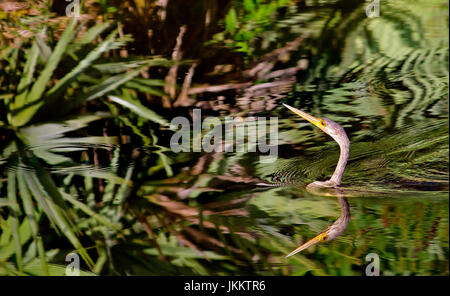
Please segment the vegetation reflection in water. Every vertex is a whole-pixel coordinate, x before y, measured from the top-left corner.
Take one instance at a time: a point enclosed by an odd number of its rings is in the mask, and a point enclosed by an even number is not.
[[[180,90],[171,86],[177,77],[161,78],[160,73],[177,73],[175,50],[171,60],[167,49],[155,47],[152,51],[168,57],[138,58],[112,54],[121,49],[139,54],[140,46],[123,47],[128,43],[148,40],[135,31],[134,41],[104,22],[85,31],[70,21],[51,48],[43,37],[24,41],[24,50],[2,47],[1,139],[0,228],[0,274],[64,274],[66,254],[75,251],[82,255],[82,268],[89,274],[176,274],[225,275],[248,274],[275,275],[363,275],[369,253],[379,254],[381,275],[448,275],[448,1],[382,1],[380,18],[366,18],[364,1],[345,1],[313,3],[298,1],[230,1],[225,15],[212,14],[219,9],[215,1],[200,2],[196,19],[208,11],[215,25],[191,24],[173,34],[171,46],[177,48],[176,39],[184,41],[185,58],[196,62],[177,65],[187,73]],[[188,115],[194,105],[210,116],[279,116],[279,157],[275,163],[259,163],[257,153],[172,153],[168,141],[173,133],[168,124],[175,115]],[[319,233],[339,217],[341,210],[338,199],[325,193],[314,195],[305,190],[309,182],[329,179],[339,158],[339,149],[332,139],[283,108],[283,102],[314,115],[331,119],[344,127],[352,144],[342,186],[361,189],[362,194],[346,195],[352,217],[344,233],[332,242],[314,246],[286,259],[286,255],[299,245]],[[188,15],[180,2],[173,14]],[[57,71],[59,65],[75,65],[71,71]],[[146,13],[162,20],[163,16],[155,11]],[[141,10],[118,10],[116,17],[120,19],[122,11],[145,12]],[[266,187],[255,185],[262,182],[281,186]],[[125,16],[125,24],[140,18]],[[207,40],[196,33],[210,31]],[[104,40],[92,46],[93,40]],[[128,4],[114,3],[119,8]]]

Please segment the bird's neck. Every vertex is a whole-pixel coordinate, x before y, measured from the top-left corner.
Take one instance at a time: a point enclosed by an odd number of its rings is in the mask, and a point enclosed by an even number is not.
[[[344,223],[348,224],[348,222],[350,219],[350,210],[349,205],[346,198],[342,195],[341,194],[338,198],[341,209],[341,214],[339,218],[340,219],[344,221]]]
[[[343,144],[340,144],[340,157],[334,172],[330,180],[332,182],[337,185],[341,184],[342,177],[349,157],[349,141],[347,137],[345,136],[346,138]]]
[[[350,220],[350,210],[349,205],[345,197],[343,197],[342,193],[338,195],[338,198],[341,209],[341,214],[337,220],[332,224],[331,228],[333,229],[334,233],[333,238],[339,236],[344,232],[348,225]]]

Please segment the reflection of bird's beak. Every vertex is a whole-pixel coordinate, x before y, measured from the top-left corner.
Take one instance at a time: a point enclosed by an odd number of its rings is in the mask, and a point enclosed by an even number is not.
[[[328,232],[327,230],[321,233],[312,239],[307,242],[303,244],[286,256],[286,258],[295,254],[305,249],[322,241],[325,240]]]
[[[324,130],[323,126],[320,123],[320,119],[310,115],[294,107],[290,106],[286,104],[282,104],[289,109],[294,113],[298,115],[307,120],[313,124],[318,127],[322,130]]]

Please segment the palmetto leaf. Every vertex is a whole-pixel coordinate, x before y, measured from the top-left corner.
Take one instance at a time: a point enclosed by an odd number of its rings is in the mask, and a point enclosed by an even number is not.
[[[138,75],[142,69],[133,70],[123,74],[114,76],[107,79],[98,85],[92,87],[86,92],[79,95],[69,102],[72,105],[78,105],[85,102],[98,98],[117,88],[133,78]]]
[[[124,42],[116,39],[117,29],[116,29],[102,42],[82,60],[78,64],[75,68],[63,77],[53,88],[48,91],[47,96],[50,103],[53,101],[55,96],[59,96],[65,89],[68,84],[75,79],[78,75],[91,66],[93,62],[99,58],[104,52],[118,48],[124,44]]]
[[[17,88],[18,93],[13,103],[13,109],[16,109],[25,105],[27,94],[28,96],[28,89],[32,82],[33,75],[35,70],[39,54],[38,46],[36,41],[34,41],[31,48],[27,53],[27,57],[26,62],[22,76]]]
[[[62,197],[60,193],[53,182],[46,173],[45,171],[40,170],[39,174],[44,174],[43,178],[39,178],[36,172],[32,171],[25,171],[24,175],[27,185],[36,201],[42,208],[52,223],[72,244],[78,251],[87,264],[91,267],[93,266],[93,261],[79,241],[74,231],[72,223],[68,220],[67,213],[61,203]]]
[[[24,272],[23,271],[22,262],[22,251],[20,239],[19,228],[19,222],[18,218],[19,214],[19,208],[17,203],[16,192],[16,180],[14,172],[8,172],[8,198],[11,204],[10,206],[11,212],[10,219],[11,217],[11,224],[12,228],[13,240],[15,248],[16,262],[20,273]]]
[[[17,172],[17,177],[19,190],[22,201],[22,203],[29,225],[30,223],[30,228],[36,244],[37,244],[37,248],[41,263],[41,267],[45,274],[48,274],[48,269],[45,251],[43,243],[41,238],[39,235],[39,231],[37,218],[35,214],[36,211],[32,199],[31,195],[27,186],[26,187],[25,179],[23,175],[23,170],[19,169]]]
[[[90,44],[103,32],[112,25],[111,24],[106,22],[104,23],[100,23],[90,28],[79,38],[75,40],[74,41],[68,48],[68,52],[69,54],[77,50],[83,46],[83,45]]]
[[[135,100],[131,98],[121,97],[111,95],[107,97],[114,102],[123,106],[140,116],[154,122],[158,123],[162,125],[168,125],[168,121],[143,105],[137,100]]]
[[[76,18],[73,18],[62,35],[55,48],[51,54],[44,68],[34,84],[26,98],[24,106],[16,105],[14,111],[16,111],[12,118],[12,125],[17,126],[23,126],[31,119],[44,102],[42,96],[48,83],[52,76],[54,71],[58,65],[68,45],[72,38],[76,23]]]

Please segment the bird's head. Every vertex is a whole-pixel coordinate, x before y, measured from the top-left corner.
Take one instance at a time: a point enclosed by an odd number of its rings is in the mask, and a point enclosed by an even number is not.
[[[327,118],[314,117],[305,112],[294,107],[290,106],[286,104],[282,104],[296,114],[307,120],[311,123],[316,126],[329,135],[339,144],[347,143],[348,139],[344,129],[340,125],[333,121]]]

